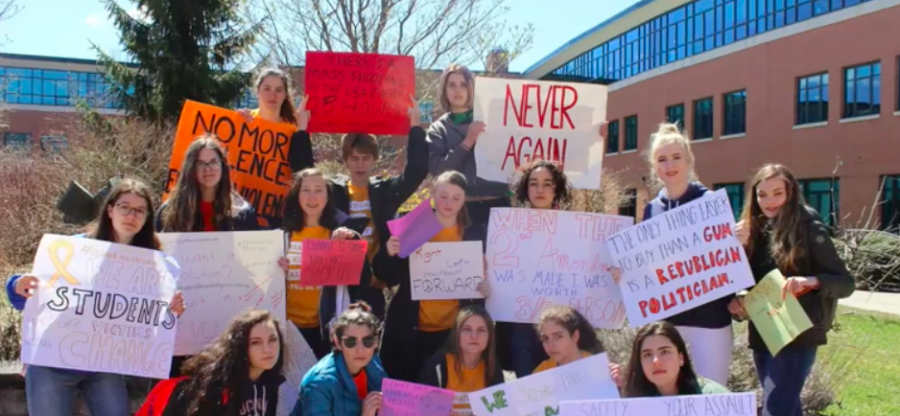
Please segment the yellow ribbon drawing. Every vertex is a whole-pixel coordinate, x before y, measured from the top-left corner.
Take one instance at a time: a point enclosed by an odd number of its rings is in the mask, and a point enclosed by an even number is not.
[[[79,281],[67,270],[67,266],[71,261],[75,250],[71,242],[62,239],[53,241],[48,248],[50,260],[56,269],[47,286],[52,287],[57,280],[62,277],[71,285],[80,285]],[[61,262],[58,256],[58,252],[61,248],[64,252],[64,258]]]

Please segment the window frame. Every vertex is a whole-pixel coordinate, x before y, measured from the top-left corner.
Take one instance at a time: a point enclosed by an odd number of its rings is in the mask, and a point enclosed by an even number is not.
[[[680,130],[684,130],[686,128],[685,123],[685,105],[683,102],[676,104],[670,105],[666,107],[666,119],[665,117],[667,123],[676,124]],[[680,119],[673,121],[671,116],[672,116],[672,109],[680,109]],[[679,121],[681,123],[676,123],[675,121]]]
[[[880,115],[882,103],[881,100],[881,60],[864,63],[842,68],[843,78],[843,88],[842,119],[850,119]],[[852,81],[854,85],[854,97],[857,96],[859,89],[859,81],[863,79],[867,79],[869,84],[869,89],[868,93],[870,98],[868,111],[862,111],[856,110],[860,103],[856,101],[852,104],[848,104],[849,97],[848,90],[848,86],[851,81],[848,77],[849,72],[854,70],[854,73]],[[855,73],[861,69],[868,67],[869,72],[869,76],[858,77]],[[878,88],[875,87],[877,77]],[[877,104],[875,103],[876,99],[877,94]]]
[[[746,134],[747,93],[746,89],[743,89],[723,94],[723,113],[722,136],[733,136],[742,134]],[[740,116],[739,126],[731,126],[729,122],[734,122],[733,118]],[[742,99],[738,102],[729,101],[737,94],[741,94]],[[739,107],[737,110],[733,107]],[[741,112],[738,115],[737,111]]]
[[[711,140],[715,137],[714,128],[715,127],[714,120],[714,97],[712,96],[701,98],[693,101],[693,117],[692,134],[691,136],[693,141],[698,141]],[[707,101],[709,102],[708,111],[709,122],[708,135],[701,136],[698,132],[700,128],[701,122],[699,117],[703,117],[698,110],[698,106],[702,103]]]
[[[840,219],[840,177],[824,178],[818,178],[798,179],[798,184],[801,189],[805,202],[818,212],[825,224],[830,227],[836,227]],[[831,212],[825,213],[821,212],[821,206],[814,205],[812,200],[811,195],[828,195],[831,200]],[[820,191],[816,191],[812,194],[808,187],[809,184],[825,182],[829,183],[829,188],[827,192]]]
[[[623,146],[623,152],[634,151],[638,150],[638,131],[639,127],[638,120],[638,115],[635,114],[624,118],[625,124],[625,140]],[[629,147],[629,143],[633,141],[633,148]]]
[[[829,120],[830,98],[830,75],[828,71],[825,71],[797,77],[795,81],[795,116],[794,125],[799,126],[826,122]],[[819,99],[815,108],[818,110],[815,118],[809,116],[812,114],[809,96],[810,91],[817,91]],[[817,79],[818,85],[815,87],[809,87],[811,79]],[[801,102],[801,97],[805,94],[805,102]],[[805,103],[805,108],[800,109]]]
[[[732,206],[733,213],[735,217],[735,221],[739,221],[741,215],[746,201],[745,184],[744,182],[737,182],[733,183],[718,183],[713,185],[714,190],[725,189],[729,199],[729,202]],[[737,208],[732,203],[736,197],[739,201]],[[734,194],[730,191],[736,187],[740,191],[736,194]]]
[[[618,119],[609,122],[607,129],[607,135],[610,137],[607,137],[606,150],[606,154],[619,154],[621,147],[619,141],[620,133],[620,123]],[[615,151],[610,151],[610,144],[615,144]]]
[[[893,175],[885,175],[880,178],[881,198],[880,229],[884,231],[900,234],[900,173]],[[893,211],[894,216],[888,215],[888,211]]]

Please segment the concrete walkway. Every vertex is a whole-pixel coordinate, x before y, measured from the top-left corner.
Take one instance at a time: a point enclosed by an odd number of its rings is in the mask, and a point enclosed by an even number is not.
[[[891,314],[900,316],[900,293],[886,293],[862,291],[857,290],[850,297],[839,301],[840,305],[861,309]]]

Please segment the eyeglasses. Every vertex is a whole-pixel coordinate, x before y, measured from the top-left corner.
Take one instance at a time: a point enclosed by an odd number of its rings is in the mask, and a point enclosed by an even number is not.
[[[351,349],[356,347],[359,340],[359,338],[355,337],[348,337],[350,336],[342,338],[343,347]],[[370,349],[375,346],[375,336],[366,336],[361,339],[363,347]]]
[[[221,160],[216,159],[208,162],[198,161],[194,163],[196,167],[201,170],[213,170],[213,171],[221,169],[222,165]]]
[[[144,208],[134,208],[129,206],[125,204],[115,204],[114,208],[120,215],[125,216],[133,216],[139,219],[145,218],[147,214],[147,210]]]

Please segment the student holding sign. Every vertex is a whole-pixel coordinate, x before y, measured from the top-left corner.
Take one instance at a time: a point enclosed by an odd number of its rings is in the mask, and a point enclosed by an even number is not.
[[[293,90],[288,74],[277,68],[268,67],[261,70],[256,78],[255,85],[259,105],[258,109],[241,109],[237,111],[249,122],[254,118],[260,117],[268,121],[276,123],[282,123],[294,125],[298,123],[298,114],[291,99]],[[297,130],[306,130],[305,126]]]
[[[330,337],[333,351],[317,363],[302,379],[299,399],[291,415],[296,416],[375,416],[382,408],[382,382],[386,376],[379,360],[375,353],[379,334],[380,322],[365,302],[359,302],[351,305],[349,309],[343,312],[332,325]]]
[[[839,298],[849,297],[855,289],[855,283],[836,251],[827,228],[815,211],[804,203],[798,182],[788,168],[779,164],[769,164],[762,167],[752,179],[741,220],[735,232],[745,247],[754,277],[758,282],[772,270],[777,269],[788,277],[781,294],[789,292],[795,296],[813,324],[812,328],[802,333],[773,357],[751,321],[749,332],[749,345],[753,351],[758,375],[764,391],[763,416],[793,416],[802,414],[800,393],[814,363],[818,347],[827,343],[827,334],[832,326]],[[728,308],[738,316],[746,316],[742,299],[737,297]]]
[[[689,140],[676,124],[661,124],[657,132],[652,135],[648,161],[651,166],[650,176],[663,185],[657,197],[644,207],[643,221],[675,208],[689,203],[709,192],[707,188],[695,179],[694,167],[695,163]],[[693,356],[703,358],[696,363],[696,372],[723,385],[727,382],[733,342],[732,317],[728,309],[729,302],[735,297],[729,295],[678,314],[665,320],[675,326],[686,341]],[[616,267],[609,269],[617,283],[621,277],[621,268]]]
[[[130,405],[124,376],[117,374],[81,371],[32,365],[27,365],[25,374],[26,386],[26,396],[29,414],[47,416],[69,416],[73,413],[75,390],[80,389],[92,414],[96,416],[117,416],[130,414]],[[160,245],[153,228],[153,205],[149,186],[139,181],[126,178],[111,189],[97,219],[83,237],[155,250],[160,250]],[[26,300],[31,297],[43,282],[33,275],[13,276],[7,282],[7,295],[15,308],[24,309]],[[180,291],[175,296],[170,303],[169,310],[176,317],[181,315],[186,307]]]
[[[634,341],[625,379],[624,397],[643,397],[729,393],[727,389],[720,384],[697,375],[694,371],[691,358],[684,339],[678,330],[671,323],[662,321],[648,324],[639,329]],[[705,359],[700,355],[699,360]]]
[[[390,312],[385,323],[385,333],[381,354],[386,370],[391,378],[413,382],[417,379],[423,365],[443,344],[449,334],[460,307],[465,304],[482,303],[482,299],[448,300],[430,300],[416,301],[412,299],[409,258],[399,258],[400,239],[393,235],[379,251],[373,263],[373,269],[376,275],[383,277],[389,286],[400,285],[391,302]],[[466,229],[469,224],[468,216],[464,205],[467,185],[465,177],[458,172],[450,171],[440,175],[435,181],[432,194],[435,202],[435,214],[443,229],[429,242],[451,242],[471,239]],[[486,287],[483,283],[478,285],[478,290],[486,295]]]

